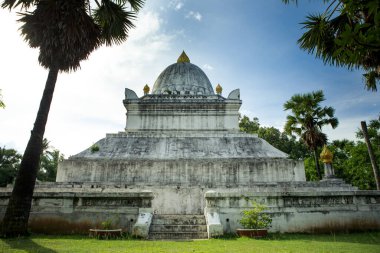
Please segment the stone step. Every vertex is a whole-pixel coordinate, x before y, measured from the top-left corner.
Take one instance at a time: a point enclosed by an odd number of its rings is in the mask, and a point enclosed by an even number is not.
[[[180,240],[199,239],[206,239],[209,237],[208,236],[207,232],[196,233],[190,232],[178,232],[174,233],[156,232],[151,232],[149,235],[149,239],[154,240],[175,240],[182,239]]]
[[[195,215],[154,215],[153,218],[149,233],[149,239],[156,240],[178,240],[201,239],[206,239],[208,238],[206,222],[204,215],[193,214]]]
[[[206,221],[204,215],[154,215],[152,223],[152,225],[206,225]]]
[[[150,230],[152,232],[196,232],[207,232],[207,226],[205,225],[151,225]]]

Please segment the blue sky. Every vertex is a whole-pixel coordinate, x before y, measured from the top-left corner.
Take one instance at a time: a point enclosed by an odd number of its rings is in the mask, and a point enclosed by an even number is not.
[[[324,65],[322,61],[300,50],[296,42],[302,33],[300,24],[308,13],[315,13],[325,8],[321,1],[303,1],[298,5],[285,5],[279,0],[236,0],[232,1],[220,0],[148,0],[139,16],[136,29],[131,31],[129,40],[122,45],[109,48],[104,47],[94,52],[88,60],[83,62],[81,69],[74,73],[60,75],[58,81],[45,136],[50,140],[52,145],[60,150],[67,156],[78,153],[109,133],[123,131],[125,124],[125,110],[122,104],[125,86],[135,90],[140,96],[145,82],[152,87],[155,80],[163,69],[175,62],[181,52],[185,50],[192,62],[203,69],[214,86],[221,83],[225,97],[233,89],[240,88],[243,104],[240,113],[253,117],[258,117],[263,126],[274,126],[282,130],[286,116],[281,106],[293,95],[323,89],[326,99],[324,105],[333,106],[340,121],[339,127],[333,130],[328,127],[324,129],[330,140],[345,138],[354,139],[361,120],[369,120],[378,117],[380,110],[380,93],[367,92],[363,87],[361,72]],[[0,110],[0,145],[17,149],[23,151],[29,136],[42,92],[47,73],[37,62],[38,51],[27,47],[17,31],[19,25],[15,21],[17,17],[16,13],[0,10],[0,21],[4,30],[0,44],[0,88],[7,106],[5,110]]]

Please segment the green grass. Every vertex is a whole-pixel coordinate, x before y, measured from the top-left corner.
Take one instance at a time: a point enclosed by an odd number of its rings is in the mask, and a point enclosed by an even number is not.
[[[268,238],[264,239],[232,238],[190,241],[149,241],[128,239],[110,240],[101,240],[93,239],[83,236],[57,236],[35,235],[27,238],[7,239],[0,240],[0,252],[25,252],[29,253],[34,252],[46,253],[65,252],[127,252],[140,253],[160,252],[177,253],[210,252],[215,253],[260,252],[267,253],[274,252],[278,253],[287,252],[300,252],[315,253],[331,252],[338,253],[343,252],[380,253],[380,232],[370,232],[366,233],[344,234],[315,235],[293,234],[272,234]]]

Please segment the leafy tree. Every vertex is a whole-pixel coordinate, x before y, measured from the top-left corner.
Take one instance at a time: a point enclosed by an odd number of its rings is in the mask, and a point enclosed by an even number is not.
[[[262,138],[278,149],[288,154],[290,159],[303,159],[309,156],[309,153],[304,144],[298,141],[295,136],[289,135],[284,132],[282,132],[278,129],[273,127],[260,127],[258,134],[259,137]]]
[[[380,115],[378,120],[371,120],[369,126],[367,127],[365,122],[361,122],[361,125],[362,129],[357,132],[357,136],[360,138],[364,139],[366,144],[371,163],[373,172],[373,174],[376,184],[376,189],[380,191],[380,181],[379,162],[380,140]]]
[[[0,90],[0,108],[5,108],[5,105],[2,99],[1,88]]]
[[[337,177],[344,179],[347,182],[353,185],[358,187],[363,190],[369,190],[376,189],[375,179],[374,178],[371,164],[366,145],[364,142],[360,141],[355,143],[356,142],[345,140],[334,140],[330,146],[331,150],[334,154],[333,166]],[[374,151],[380,156],[380,150],[378,149]]]
[[[257,133],[260,127],[259,119],[256,117],[254,117],[252,121],[248,117],[244,115],[241,119],[241,116],[239,120],[239,125],[240,131],[253,134],[253,133]]]
[[[368,132],[369,138],[371,142],[375,149],[377,147],[379,150],[380,146],[380,115],[379,118],[374,120],[370,120],[370,122],[368,126]],[[361,129],[356,132],[356,136],[359,138],[364,140],[364,136],[362,131]]]
[[[0,187],[4,187],[8,184],[12,183],[17,173],[18,168],[22,157],[16,150],[3,148],[0,147]]]
[[[344,140],[335,140],[329,144],[329,149],[334,153],[333,166],[336,176],[353,185],[358,187],[363,190],[369,190],[376,189],[370,161],[366,148],[365,143],[361,141],[357,142],[343,139]],[[313,155],[307,149],[301,138],[299,141],[295,136],[287,134],[273,127],[264,127],[260,126],[259,119],[254,117],[251,121],[247,116],[243,116],[240,120],[240,130],[249,133],[254,133],[267,141],[273,146],[286,153],[289,154],[289,158],[296,159],[303,159],[305,168],[306,179],[310,181],[320,180],[316,169],[316,162]],[[380,119],[376,120],[371,120],[368,126],[368,130],[371,141],[373,144],[378,163],[380,163]],[[363,139],[360,129],[357,133],[357,137]],[[321,150],[319,147],[316,153],[320,154]],[[323,164],[319,161],[318,162],[320,168]],[[251,131],[247,130],[245,129],[251,129]]]
[[[368,90],[376,91],[380,76],[380,7],[379,0],[323,0],[328,4],[326,9],[323,13],[311,14],[306,17],[306,21],[302,23],[306,31],[298,41],[301,48],[309,53],[314,54],[317,58],[321,58],[325,63],[337,66],[344,66],[350,69],[357,68],[363,68],[366,72],[364,75],[365,85]],[[297,0],[282,0],[286,3],[293,2],[297,3]]]
[[[58,74],[61,71],[68,72],[78,69],[82,60],[87,59],[91,52],[103,44],[110,45],[121,43],[127,39],[129,29],[133,28],[132,20],[136,17],[137,12],[142,6],[145,0],[95,0],[95,9],[91,10],[90,0],[3,0],[2,8],[14,9],[19,6],[24,12],[19,20],[22,24],[20,30],[25,39],[32,48],[39,48],[39,55],[38,60],[41,65],[49,70],[48,76],[40,105],[27,147],[23,156],[19,170],[3,221],[2,235],[7,237],[27,234],[27,227],[36,177],[38,171],[40,156],[42,152],[42,141]],[[127,7],[131,7],[131,11],[126,11]]]
[[[274,127],[261,127],[258,118],[254,117],[252,121],[246,116],[243,116],[240,120],[239,125],[240,131],[253,134],[257,134],[261,138],[267,141],[273,146],[278,149],[288,154],[290,159],[302,159],[308,156],[308,152],[304,145],[297,140],[296,140],[295,136],[290,136]]]
[[[321,107],[319,104],[325,100],[322,90],[310,93],[293,95],[289,101],[285,102],[284,106],[284,110],[289,110],[293,113],[289,115],[288,114],[284,129],[287,134],[295,134],[299,136],[310,150],[313,152],[315,161],[316,169],[319,178],[322,179],[318,158],[318,152],[317,154],[318,147],[322,147],[327,141],[327,136],[322,131],[322,126],[326,125],[330,125],[334,128],[336,128],[338,124],[338,120],[334,116],[334,109],[331,107]]]
[[[39,170],[37,175],[37,179],[41,181],[46,181],[55,182],[57,171],[59,161],[60,162],[64,160],[64,156],[60,152],[58,149],[54,149],[54,148],[50,146],[50,142],[45,138],[43,140],[43,153],[41,156]]]
[[[49,146],[49,142],[44,138],[44,150],[40,160],[40,165],[39,170],[37,175],[37,179],[41,181],[49,181],[54,182],[56,178],[57,168],[59,162],[63,161],[64,157],[60,152],[60,151]],[[16,177],[22,156],[16,150],[12,149],[0,148],[0,187],[4,187],[8,184],[12,184]]]
[[[310,156],[306,157],[305,156],[304,163],[305,172],[306,180],[309,181],[318,181],[320,178],[317,173],[316,166],[315,162],[316,162],[313,155]],[[321,167],[321,163],[318,161],[320,167]]]

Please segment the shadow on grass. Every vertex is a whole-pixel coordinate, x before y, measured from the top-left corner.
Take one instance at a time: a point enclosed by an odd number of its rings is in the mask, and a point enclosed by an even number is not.
[[[267,238],[262,238],[259,240],[272,240],[281,241],[300,240],[307,241],[330,242],[348,242],[352,243],[371,244],[380,244],[380,231],[371,231],[373,232],[368,232],[346,233],[341,233],[319,234],[285,234],[273,233],[269,234]]]
[[[240,237],[235,234],[229,234],[221,236],[222,237],[212,238],[215,240],[239,240],[240,238],[244,240],[250,240],[273,241],[306,241],[329,242],[339,242],[354,243],[365,244],[380,245],[380,231],[372,231],[368,232],[344,233],[315,234],[297,233],[287,233],[283,234],[277,233],[269,233],[267,237],[260,238],[256,238]]]
[[[224,234],[224,235],[213,238],[213,239],[226,240],[236,240],[240,237],[235,233],[230,233],[228,234]]]
[[[34,242],[31,238],[25,237],[19,237],[21,238],[4,239],[0,239],[12,249],[22,250],[29,253],[33,252],[46,253],[55,253],[57,252],[53,250],[42,246]]]

